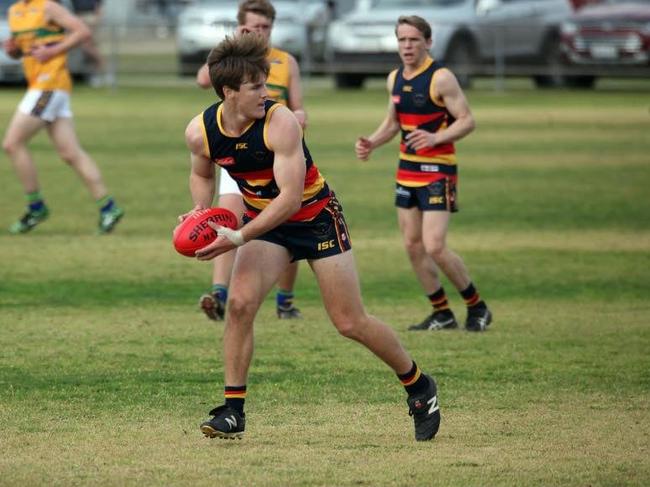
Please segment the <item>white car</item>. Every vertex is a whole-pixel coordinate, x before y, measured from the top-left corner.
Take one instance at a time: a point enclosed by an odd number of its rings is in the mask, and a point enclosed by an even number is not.
[[[394,30],[398,16],[415,14],[424,18],[432,25],[434,41],[431,56],[448,64],[455,72],[462,85],[467,86],[470,81],[470,75],[482,72],[497,61],[508,67],[516,65],[526,66],[539,86],[548,86],[557,83],[548,67],[558,62],[559,30],[561,23],[573,12],[569,0],[371,0],[329,26],[326,45],[326,59],[339,87],[360,87],[367,76],[385,74],[400,64]],[[535,64],[543,68],[534,73]]]
[[[183,75],[193,75],[205,61],[210,50],[228,35],[234,34],[237,24],[238,1],[233,0],[199,0],[184,9],[179,15],[177,27],[177,41],[179,73]],[[272,4],[276,10],[276,14],[271,41],[272,45],[289,52],[298,59],[317,59],[323,55],[326,28],[332,14],[335,2],[323,0],[273,0]],[[354,2],[340,2],[339,9],[348,10],[353,6]]]

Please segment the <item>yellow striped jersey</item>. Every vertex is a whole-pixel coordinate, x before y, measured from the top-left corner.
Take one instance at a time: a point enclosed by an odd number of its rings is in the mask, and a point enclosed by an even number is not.
[[[202,115],[202,125],[205,143],[207,150],[206,156],[228,172],[240,189],[246,209],[246,215],[253,218],[263,210],[280,192],[273,175],[274,152],[267,146],[267,129],[273,111],[280,106],[277,102],[266,100],[265,105],[266,113],[264,117],[253,121],[239,137],[228,136],[221,123],[222,109],[222,101],[207,108]],[[330,190],[325,180],[317,168],[303,139],[302,145],[306,169],[301,208],[288,221],[311,221],[330,201]]]
[[[64,29],[60,26],[46,20],[45,9],[46,0],[19,0],[11,6],[8,12],[9,27],[12,35],[23,55],[22,59],[25,76],[30,89],[49,90],[61,90],[70,91],[72,86],[71,78],[66,65],[67,57],[65,53],[56,56],[44,63],[37,60],[30,55],[33,48],[40,45],[51,45],[59,42],[65,37]]]
[[[421,69],[407,80],[403,75],[403,66],[391,74],[394,78],[391,95],[401,129],[400,158],[396,178],[398,184],[409,187],[420,187],[450,176],[455,177],[457,173],[455,150],[453,142],[417,150],[410,148],[406,143],[406,135],[418,128],[431,132],[436,132],[445,128],[456,120],[436,96],[434,77],[436,71],[444,68],[441,64],[428,57]]]
[[[289,93],[290,70],[288,53],[279,49],[274,48],[270,48],[267,57],[270,67],[270,71],[266,82],[266,86],[269,99],[276,101],[284,105],[288,105]]]

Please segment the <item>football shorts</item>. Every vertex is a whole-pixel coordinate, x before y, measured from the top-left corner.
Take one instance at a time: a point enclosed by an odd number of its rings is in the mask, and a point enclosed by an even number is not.
[[[52,122],[58,118],[72,118],[72,114],[70,100],[70,93],[63,90],[55,90],[49,91],[29,89],[25,94],[18,107],[19,111],[24,114],[34,116],[48,122]]]
[[[341,205],[332,192],[330,200],[313,220],[298,222],[287,222],[255,238],[285,247],[289,252],[293,261],[305,259],[314,260],[343,253],[351,249],[351,243],[348,229],[343,214]],[[245,215],[244,222],[246,223],[252,219]]]
[[[396,183],[396,193],[395,206],[406,209],[416,207],[422,211],[443,211],[458,212],[457,202],[456,177],[447,176],[425,186],[417,187],[407,187]]]

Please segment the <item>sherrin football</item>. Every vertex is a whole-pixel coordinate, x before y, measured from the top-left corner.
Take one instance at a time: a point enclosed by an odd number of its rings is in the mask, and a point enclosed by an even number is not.
[[[202,248],[213,242],[217,237],[217,232],[207,224],[212,222],[218,225],[237,230],[238,224],[237,218],[234,213],[225,208],[215,207],[197,211],[189,216],[174,229],[173,236],[173,244],[177,252],[185,256],[191,257],[195,257],[195,251]]]

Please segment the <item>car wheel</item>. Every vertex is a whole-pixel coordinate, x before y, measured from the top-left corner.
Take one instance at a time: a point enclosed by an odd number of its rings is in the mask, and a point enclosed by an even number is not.
[[[336,88],[343,89],[348,89],[352,88],[357,89],[361,88],[365,79],[365,75],[354,73],[336,73],[335,76],[335,84]]]
[[[560,47],[559,39],[555,36],[545,42],[543,52],[541,57],[542,61],[541,67],[546,73],[533,76],[534,84],[539,88],[558,88],[566,86],[565,64]]]
[[[570,76],[566,77],[565,81],[567,86],[571,88],[586,89],[591,89],[595,86],[596,77],[591,75],[580,75],[578,76]]]
[[[445,62],[453,72],[462,88],[469,88],[471,85],[471,73],[476,63],[476,57],[475,50],[469,41],[460,39],[452,42],[446,54]]]

